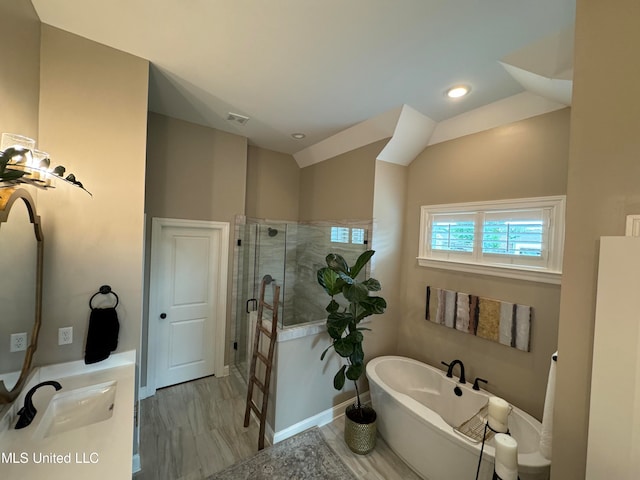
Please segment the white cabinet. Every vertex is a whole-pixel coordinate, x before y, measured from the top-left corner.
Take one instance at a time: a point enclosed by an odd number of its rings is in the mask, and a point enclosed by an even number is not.
[[[601,237],[593,354],[586,480],[597,480],[609,478],[634,480],[640,478],[640,252],[640,237]],[[586,291],[584,301],[591,301]]]

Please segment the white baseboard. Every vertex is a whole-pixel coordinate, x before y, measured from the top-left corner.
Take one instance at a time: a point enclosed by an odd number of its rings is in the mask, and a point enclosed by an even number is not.
[[[319,427],[329,423],[343,415],[346,408],[350,405],[355,403],[356,398],[354,397],[328,410],[326,410],[275,433],[271,430],[271,435],[273,445],[296,434],[315,426]],[[369,392],[365,392],[360,396],[362,403],[367,403],[371,400]],[[270,430],[267,424],[267,431]]]
[[[307,418],[291,426],[274,433],[273,427],[267,422],[265,426],[265,440],[272,445],[315,426],[319,427],[327,424],[343,415],[346,408],[350,405],[355,403],[356,397],[343,402],[338,405]],[[145,386],[139,388],[139,400],[155,395],[155,390]],[[362,403],[370,403],[370,393],[367,391],[360,396]],[[229,365],[224,366],[224,376],[230,375]],[[252,410],[251,416],[259,425],[259,420]],[[139,455],[138,458],[138,469],[139,467]]]
[[[273,440],[274,436],[274,432],[272,427],[267,421],[265,424],[265,441],[267,445],[267,446],[272,445],[274,444]],[[256,422],[257,425],[260,425],[260,421],[259,419],[253,410],[251,410],[250,415],[251,415],[251,419]]]
[[[141,386],[138,391],[138,396],[139,400],[143,400],[144,399],[152,396],[155,395],[155,390],[152,389],[147,386]]]
[[[132,460],[132,473],[136,473],[140,471],[141,469],[140,455],[138,454],[134,454]]]
[[[229,365],[225,365],[223,368],[223,376],[228,376],[230,373],[230,369]]]

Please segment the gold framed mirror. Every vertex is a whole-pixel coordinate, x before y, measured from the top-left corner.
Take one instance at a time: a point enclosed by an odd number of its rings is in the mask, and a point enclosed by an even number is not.
[[[14,189],[0,188],[0,405],[10,403],[20,392],[31,370],[33,355],[36,350],[41,320],[43,249],[43,238],[40,219],[36,212],[32,196],[24,189]]]

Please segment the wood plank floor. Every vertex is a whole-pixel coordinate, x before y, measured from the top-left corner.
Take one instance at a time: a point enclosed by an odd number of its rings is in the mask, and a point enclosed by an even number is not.
[[[247,428],[243,427],[246,390],[246,384],[235,371],[227,377],[209,377],[159,390],[155,396],[142,400],[140,416],[141,439],[140,450],[142,470],[133,476],[133,480],[200,480],[256,453],[257,447],[258,426],[255,421]],[[365,457],[351,452],[342,439],[344,421],[342,417],[322,427],[321,431],[331,446],[358,478],[370,480],[419,480],[418,476],[391,451],[380,437],[374,451]]]

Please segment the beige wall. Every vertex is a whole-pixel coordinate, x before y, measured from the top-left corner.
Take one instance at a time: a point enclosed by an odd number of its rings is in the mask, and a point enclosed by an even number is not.
[[[110,284],[120,297],[119,315],[121,326],[118,351],[139,349],[142,302],[143,220],[146,117],[147,104],[148,62],[43,24],[41,42],[39,145],[51,154],[54,164],[63,164],[93,193],[93,197],[68,185],[60,185],[54,190],[38,193],[38,205],[43,224],[45,243],[43,322],[36,359],[40,365],[83,358],[89,314],[88,301],[101,285]],[[72,345],[57,346],[57,330],[64,326],[74,326],[74,341]]]
[[[246,208],[246,215],[253,218],[297,221],[299,213],[299,199],[300,169],[292,155],[276,152],[253,146],[249,146],[247,163]]]
[[[244,213],[246,176],[247,140],[243,137],[154,113],[149,113],[148,124],[148,145],[146,179],[145,212],[152,217],[176,218],[233,222],[235,214]]]
[[[0,1],[0,29],[3,39],[0,43],[0,62],[3,66],[0,70],[0,107],[3,111],[0,115],[0,132],[16,133],[38,139],[38,110],[40,75],[40,22],[30,1],[24,0]]]
[[[145,209],[148,224],[147,247],[150,239],[150,219],[155,217],[228,222],[233,227],[235,215],[245,213],[245,202],[247,167],[247,138],[154,113],[149,113],[148,119]],[[229,255],[225,363],[229,363],[231,353],[229,347],[235,334],[231,329],[231,318],[234,239],[231,227]],[[143,362],[142,385],[146,385],[146,362]],[[146,317],[143,329],[143,345],[146,345],[147,323]],[[149,247],[144,277],[148,278]]]
[[[276,433],[281,432],[289,427],[334,407],[355,396],[355,390],[351,381],[347,382],[343,390],[338,391],[333,388],[333,378],[343,363],[343,359],[331,350],[321,362],[320,357],[332,340],[326,332],[309,335],[292,340],[277,343],[276,352],[276,371],[274,375],[274,380],[277,386],[274,404],[275,418],[273,428]],[[364,344],[365,351],[367,351],[367,343]]]
[[[553,449],[552,478],[566,480],[583,480],[585,472],[591,366],[595,311],[595,300],[599,237],[606,235],[624,235],[625,214],[640,214],[640,137],[638,133],[640,98],[635,92],[640,71],[640,60],[638,56],[640,5],[636,0],[622,0],[614,4],[590,0],[578,0],[577,5],[574,81],[569,169],[567,193],[567,222],[559,336],[559,351]]]
[[[300,181],[299,216],[300,221],[336,220],[355,219],[371,219],[373,206],[375,167],[375,159],[386,143],[384,140],[357,149],[302,169]]]
[[[374,219],[372,248],[377,251],[372,260],[371,275],[382,283],[381,295],[388,301],[389,308],[385,314],[369,317],[366,326],[372,331],[365,331],[364,349],[366,360],[383,355],[394,354],[401,311],[399,297],[400,255],[403,217],[397,213],[403,210],[407,168],[375,160],[384,143],[379,142],[304,169],[302,173],[304,180],[301,190],[301,204],[307,201],[308,217],[301,213],[301,219],[317,220],[357,218],[365,220]],[[318,334],[278,343],[274,431],[278,432],[354,397],[355,389],[349,381],[341,392],[333,389],[333,378],[343,361],[333,352],[320,362],[320,354],[331,342],[325,331]],[[364,375],[361,379],[361,392],[368,391]],[[286,381],[291,378],[300,379],[295,382]],[[301,391],[305,401],[299,402]]]
[[[568,156],[569,108],[551,113],[429,147],[409,165],[402,270],[402,320],[399,326],[398,352],[442,368],[440,362],[460,358],[465,364],[468,378],[479,376],[489,381],[487,389],[537,417],[541,417],[551,354],[556,350],[560,295],[560,286],[421,267],[417,266],[420,211],[421,205],[565,194]],[[531,352],[526,353],[425,321],[425,291],[427,285],[461,291],[497,299],[534,306],[534,319],[532,325]]]
[[[405,210],[408,167],[381,161],[375,161],[375,185],[373,207],[373,236],[371,248],[376,252],[372,258],[372,276],[380,281],[382,289],[379,293],[387,302],[387,308],[384,314],[371,317],[371,332],[364,332],[366,337],[365,351],[368,360],[377,356],[397,354],[398,325],[402,322],[402,305],[400,285],[401,274],[404,216],[398,213]]]

